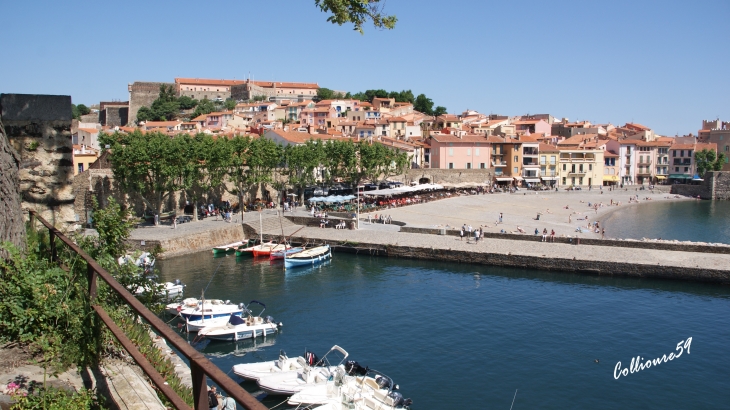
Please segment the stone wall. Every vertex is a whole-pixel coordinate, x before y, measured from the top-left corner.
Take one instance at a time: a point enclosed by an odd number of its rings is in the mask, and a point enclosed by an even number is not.
[[[690,184],[675,184],[671,185],[671,193],[681,195],[694,197],[698,196],[703,199],[713,199],[726,200],[730,199],[730,171],[713,171],[706,173],[701,183],[696,185]]]
[[[143,241],[130,239],[126,241],[131,250],[140,250],[149,252],[161,249],[163,253],[157,258],[161,259],[193,253],[206,249],[212,250],[213,246],[218,246],[243,240],[244,236],[243,229],[240,224],[225,224],[229,226],[191,234],[183,235],[175,238],[156,240],[147,240]],[[169,226],[161,228],[149,227],[140,229],[169,229]]]
[[[151,82],[135,82],[127,87],[130,93],[129,100],[128,121],[127,125],[131,126],[136,125],[137,117],[137,113],[140,107],[145,106],[150,106],[158,98],[160,90],[160,86],[164,84],[175,87],[175,83]]]
[[[20,156],[19,175],[23,209],[36,209],[48,222],[61,229],[67,229],[75,223],[73,204],[74,200],[72,185],[74,172],[73,167],[71,132],[72,114],[70,96],[15,94],[1,94],[0,99],[0,111],[8,140]]]
[[[113,127],[124,126],[128,123],[129,117],[129,106],[106,106],[99,114],[99,122],[103,125]]]
[[[25,242],[25,217],[22,212],[19,173],[20,156],[17,152],[10,144],[6,136],[1,117],[0,120],[0,216],[2,214],[3,222],[0,226],[0,242],[8,241],[22,249]],[[0,258],[4,258],[8,256],[5,252],[0,250]]]
[[[425,168],[423,169],[409,169],[406,173],[404,183],[410,183],[411,181],[418,182],[422,179],[428,179],[428,183],[438,183],[436,184],[449,183],[472,182],[479,183],[492,181],[494,174],[494,169],[443,169]],[[404,180],[403,176],[391,178],[394,180]]]

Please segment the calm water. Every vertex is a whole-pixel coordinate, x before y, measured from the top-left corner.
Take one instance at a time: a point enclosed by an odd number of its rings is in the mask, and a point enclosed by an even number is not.
[[[613,213],[603,222],[606,229],[607,236],[614,237],[639,239],[643,237],[697,241],[702,242],[717,242],[730,244],[730,201],[694,201],[660,202],[627,207]]]
[[[651,408],[726,408],[730,402],[730,287],[656,280],[621,279],[546,272],[337,254],[329,264],[313,269],[284,271],[281,266],[230,257],[214,258],[207,252],[158,262],[163,280],[182,279],[187,285],[186,296],[198,295],[218,269],[205,295],[238,302],[256,299],[268,304],[266,312],[285,324],[281,333],[262,342],[212,343],[196,346],[226,373],[237,363],[276,359],[280,348],[292,356],[300,355],[307,348],[322,356],[334,343],[344,347],[357,362],[388,374],[398,383],[404,396],[414,399],[413,409],[481,408],[508,409],[518,388],[514,409],[555,408],[584,409]],[[678,342],[693,337],[690,353],[664,364],[614,380],[614,368],[619,360],[627,368],[633,355],[654,358],[674,352]],[[269,397],[263,401],[270,408],[285,398]],[[244,388],[256,393],[256,383],[244,382]]]

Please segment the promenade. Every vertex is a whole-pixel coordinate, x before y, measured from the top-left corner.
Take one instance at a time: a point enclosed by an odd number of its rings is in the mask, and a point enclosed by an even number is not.
[[[638,195],[636,191],[604,191],[603,195],[599,191],[547,192],[461,196],[379,211],[407,227],[459,229],[462,224],[485,227],[485,232],[494,234],[476,243],[450,235],[400,232],[401,226],[367,222],[367,214],[361,215],[360,230],[341,230],[298,225],[279,217],[276,210],[262,211],[264,237],[278,238],[282,233],[297,242],[343,244],[359,252],[377,251],[391,256],[544,269],[589,272],[609,275],[651,277],[665,277],[726,283],[730,281],[730,254],[634,248],[630,242],[622,243],[622,247],[583,244],[576,246],[573,241],[578,237],[586,239],[600,239],[601,235],[590,232],[577,234],[574,227],[587,223],[582,218],[599,221],[610,213],[631,206],[648,206],[659,201],[684,201],[693,199],[677,198],[667,193],[638,191],[639,203],[628,203],[630,195]],[[239,215],[234,217],[234,223],[210,220],[179,225],[177,230],[167,226],[136,229],[131,239],[148,241],[195,236],[207,237],[223,230],[230,232],[237,238],[243,232]],[[557,242],[541,242],[534,239],[534,229],[555,229]],[[243,221],[258,231],[259,213],[251,212],[243,215]],[[509,235],[509,239],[501,239],[496,234],[503,230],[509,233],[517,233],[517,225],[528,233],[521,235]],[[298,210],[285,216],[309,216],[305,210]],[[605,205],[596,210],[587,205],[597,203]],[[500,211],[503,215],[503,223],[497,223]],[[622,205],[609,205],[612,199]],[[541,212],[540,220],[536,219],[537,212]],[[606,238],[606,245],[614,241]]]

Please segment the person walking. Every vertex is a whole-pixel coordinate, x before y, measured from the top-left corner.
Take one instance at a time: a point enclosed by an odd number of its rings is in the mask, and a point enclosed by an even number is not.
[[[499,216],[499,223],[502,223],[503,221],[503,215],[500,211]]]
[[[547,233],[548,233],[546,228],[544,228],[542,234],[542,242],[546,242],[547,238]]]
[[[605,239],[605,228],[601,230],[601,238],[604,239]]]
[[[465,231],[463,226],[460,231],[460,240],[463,241],[463,239]]]
[[[475,244],[478,243],[479,239],[479,231],[480,230],[476,229],[474,231],[474,236]]]
[[[227,397],[223,397],[220,401],[221,406],[222,404],[221,410],[236,410],[237,406],[235,400],[229,396]]]
[[[215,386],[212,386],[208,392],[208,405],[210,410],[218,410],[218,400],[216,396],[216,390],[217,390]]]

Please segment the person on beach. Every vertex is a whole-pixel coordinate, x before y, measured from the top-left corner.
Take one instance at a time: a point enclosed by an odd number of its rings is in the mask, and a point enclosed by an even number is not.
[[[216,393],[216,387],[212,386],[208,392],[208,405],[210,410],[218,410],[218,401]]]
[[[547,230],[548,229],[544,228],[542,234],[542,242],[546,242],[547,238]]]
[[[572,216],[573,215],[569,214],[569,224],[572,223]]]
[[[474,236],[475,244],[478,243],[479,239],[479,230],[475,229],[474,232]]]
[[[554,242],[555,238],[555,233],[554,229],[551,229],[551,235],[550,233],[551,242]]]
[[[601,230],[601,238],[604,239],[605,239],[605,228]]]
[[[460,231],[460,240],[463,241],[463,239],[465,231],[463,225]]]
[[[525,233],[524,229],[519,226],[517,226],[517,228],[518,232],[523,233]]]
[[[503,221],[503,215],[500,211],[499,216],[499,223],[502,223]]]

